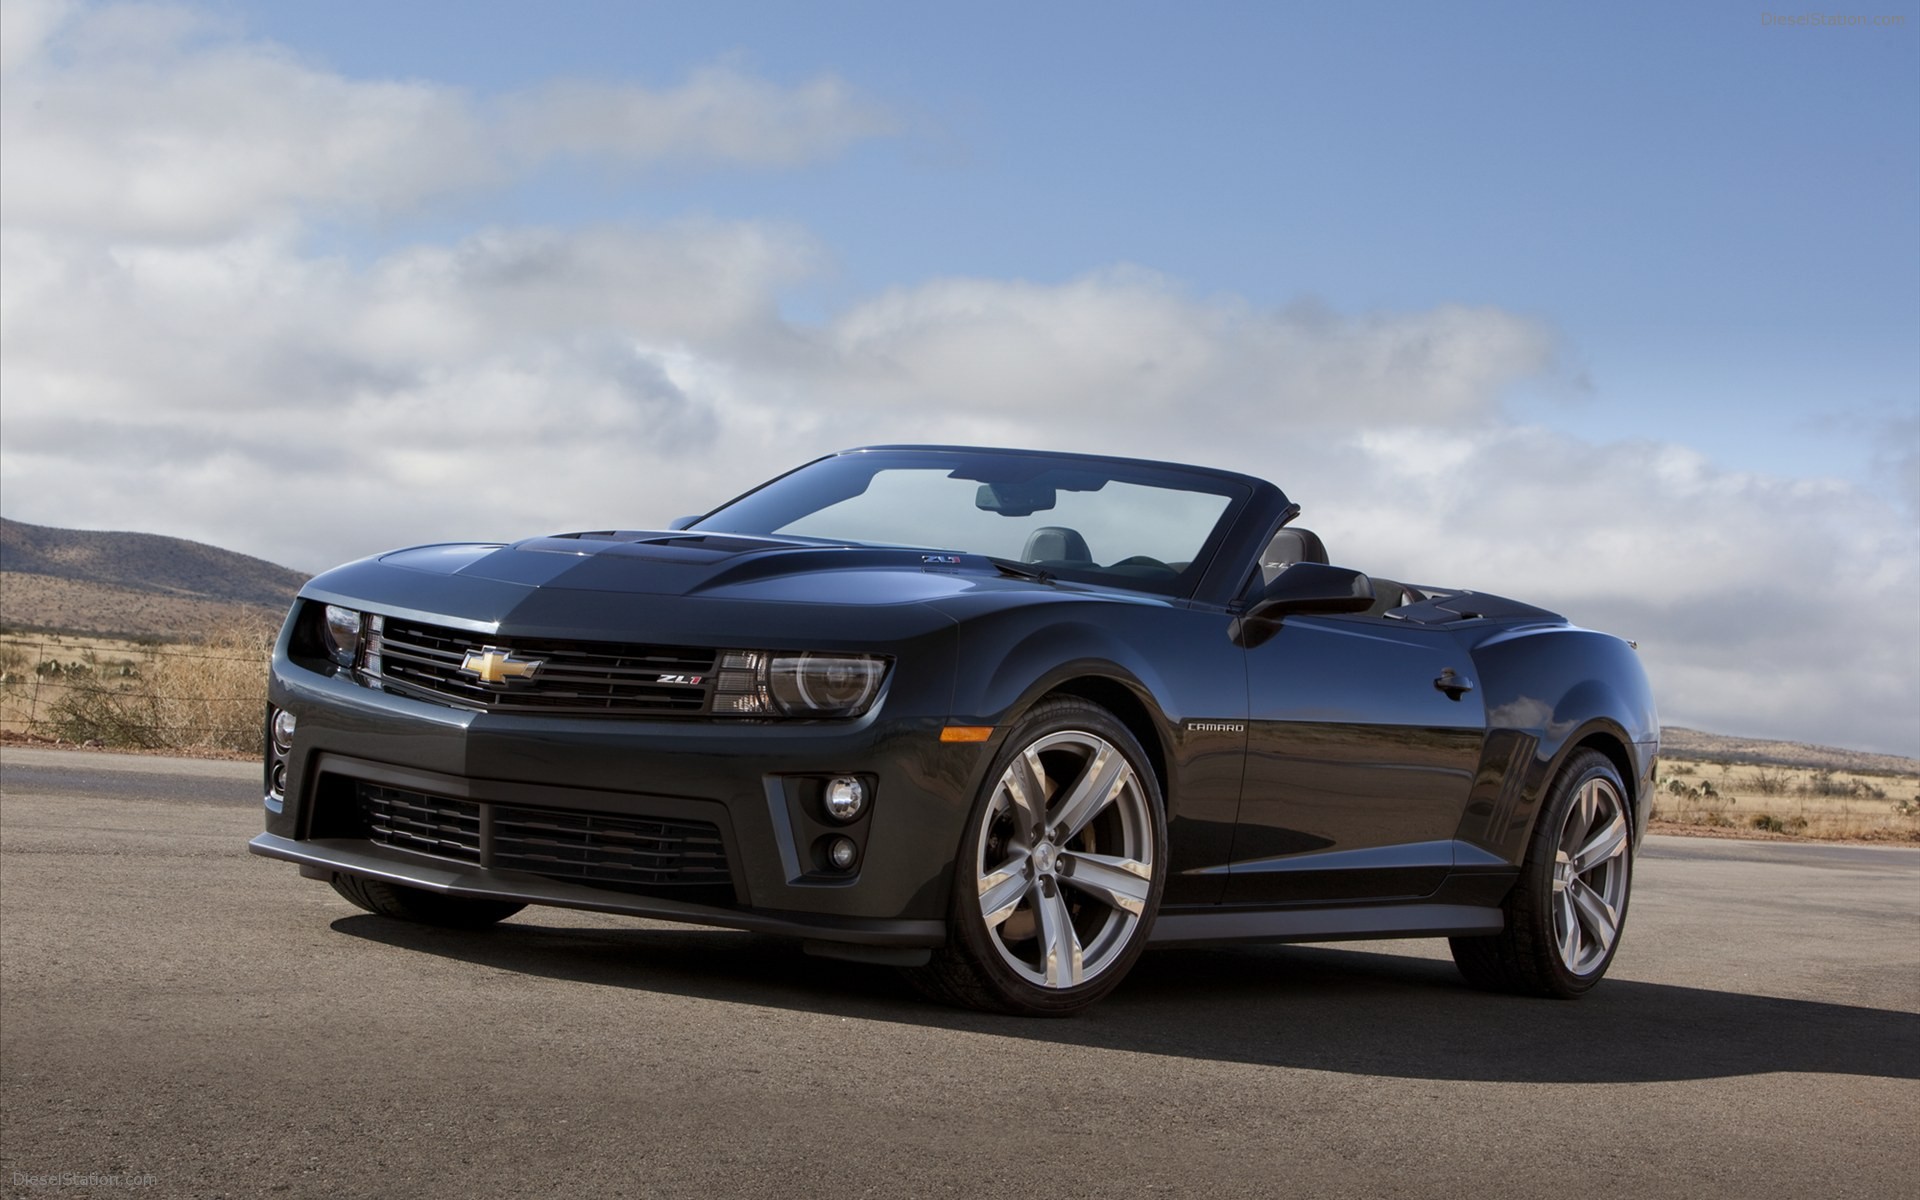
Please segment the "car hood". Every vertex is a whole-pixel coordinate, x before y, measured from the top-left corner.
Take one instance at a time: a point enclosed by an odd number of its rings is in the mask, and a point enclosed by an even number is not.
[[[539,537],[508,544],[437,545],[392,552],[377,559],[387,567],[528,587],[657,596],[687,596],[845,605],[910,603],[952,595],[989,581],[1001,587],[1002,575],[990,560],[974,555],[903,548],[848,545],[740,535],[651,531],[614,531]]]
[[[441,544],[399,550],[340,567],[312,579],[301,594],[314,599],[407,617],[528,635],[622,637],[644,627],[653,638],[738,638],[745,629],[838,631],[893,638],[953,621],[962,610],[1075,600],[1159,602],[1149,598],[1005,575],[986,557],[947,551],[865,546],[693,532],[608,531],[535,538],[508,544]],[[839,614],[852,607],[867,614],[854,623]]]

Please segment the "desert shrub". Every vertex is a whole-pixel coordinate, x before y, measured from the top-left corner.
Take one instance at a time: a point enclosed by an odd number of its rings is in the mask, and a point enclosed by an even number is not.
[[[155,749],[164,747],[165,724],[158,696],[125,693],[97,682],[72,687],[52,703],[48,720],[58,738],[79,743],[99,743],[107,746]]]
[[[1850,781],[1835,779],[1831,770],[1815,771],[1797,790],[1802,795],[1829,797],[1845,797],[1855,795],[1861,790],[1858,784]]]
[[[1762,767],[1756,771],[1750,782],[1752,789],[1762,795],[1773,796],[1785,794],[1788,789],[1788,777],[1786,772],[1774,767]]]
[[[1692,764],[1686,763],[1682,763],[1672,768],[1672,774],[1678,776],[1684,776],[1696,774],[1696,769]]]
[[[1731,799],[1718,795],[1708,781],[1703,780],[1697,785],[1690,785],[1678,779],[1667,779],[1666,790],[1671,800],[1661,797],[1656,801],[1651,816],[1657,819],[1692,824],[1716,826],[1731,826],[1734,822],[1726,815]]]
[[[1801,816],[1777,817],[1767,813],[1761,813],[1753,816],[1750,821],[1752,828],[1761,831],[1788,834],[1803,832],[1808,826],[1807,818]]]
[[[215,632],[201,644],[158,655],[136,678],[103,679],[92,675],[69,677],[69,690],[50,705],[48,722],[59,737],[76,742],[98,741],[104,745],[152,749],[216,749],[259,753],[262,749],[262,714],[274,629],[264,625],[238,625]]]

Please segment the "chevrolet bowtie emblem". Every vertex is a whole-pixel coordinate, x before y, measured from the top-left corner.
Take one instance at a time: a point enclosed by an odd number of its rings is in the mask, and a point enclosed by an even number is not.
[[[467,652],[459,668],[461,672],[477,676],[483,683],[502,684],[511,679],[532,679],[545,660],[515,659],[511,651],[488,646],[481,650]]]

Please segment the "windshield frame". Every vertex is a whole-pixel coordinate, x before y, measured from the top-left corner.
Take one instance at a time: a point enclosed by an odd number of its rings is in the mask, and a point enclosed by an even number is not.
[[[1051,468],[1098,474],[1110,481],[1222,497],[1226,502],[1188,565],[1167,579],[1116,576],[1101,568],[1080,570],[1048,562],[1044,573],[1048,579],[1189,600],[1207,577],[1221,549],[1260,490],[1275,491],[1270,483],[1232,473],[1154,461],[1020,450],[938,446],[880,446],[847,451],[817,459],[749,490],[692,521],[684,531],[745,534],[778,538],[789,536],[759,528],[769,524],[784,525],[827,506],[794,504],[789,521],[774,523],[762,513],[741,528],[725,519],[730,510],[740,516],[796,485],[797,479],[826,465],[857,457],[870,478],[885,470],[940,470],[987,478],[1000,474],[1015,478]],[[869,546],[879,543],[792,535],[797,543]],[[913,548],[979,554],[965,547],[916,543]]]

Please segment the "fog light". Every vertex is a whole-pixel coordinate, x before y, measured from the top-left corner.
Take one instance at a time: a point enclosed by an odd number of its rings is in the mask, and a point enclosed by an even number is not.
[[[829,817],[839,822],[849,822],[858,818],[865,810],[867,797],[865,788],[860,780],[850,777],[833,778],[827,785],[824,794],[824,807]]]
[[[286,791],[287,771],[286,763],[277,762],[272,766],[270,788],[271,794],[276,797],[283,797]]]
[[[828,845],[826,851],[827,862],[836,870],[843,871],[851,870],[857,860],[858,850],[854,841],[850,838],[842,836],[833,839]]]
[[[272,737],[274,746],[277,752],[283,755],[290,752],[293,742],[297,721],[295,716],[289,710],[276,710],[272,723]]]

